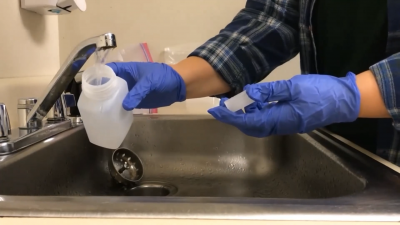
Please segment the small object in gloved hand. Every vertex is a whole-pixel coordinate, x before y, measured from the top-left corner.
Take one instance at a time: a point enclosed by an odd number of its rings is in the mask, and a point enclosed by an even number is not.
[[[298,133],[305,133],[324,126],[335,123],[351,122],[357,119],[360,108],[360,94],[356,84],[356,75],[350,72],[345,77],[339,78],[327,75],[312,74],[310,75],[298,75],[288,80],[260,83],[245,86],[245,90],[250,98],[256,101],[247,107],[246,113],[240,112],[232,112],[228,110],[222,100],[220,106],[209,109],[208,111],[213,117],[222,122],[235,126],[244,133],[250,136],[259,137],[264,137],[272,135],[284,135]]]

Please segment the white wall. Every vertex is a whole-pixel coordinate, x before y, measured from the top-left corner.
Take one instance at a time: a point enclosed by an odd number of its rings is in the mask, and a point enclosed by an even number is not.
[[[244,7],[246,0],[112,0],[87,0],[87,12],[63,16],[59,17],[60,40],[60,60],[64,60],[72,49],[82,40],[106,32],[113,32],[116,36],[118,48],[141,42],[148,42],[154,60],[161,62],[163,58],[163,48],[170,46],[193,42],[203,42],[218,33],[220,29],[230,22],[240,9]],[[158,111],[165,113],[206,113],[207,109],[218,103],[210,98],[206,98],[198,100],[189,100],[185,103],[177,103],[170,107],[163,108]],[[286,79],[300,72],[299,65],[299,58],[297,57],[288,64],[279,68],[270,75],[266,80]],[[92,63],[91,59],[88,64]]]
[[[154,59],[158,61],[162,60],[162,52],[165,47],[182,43],[204,41],[215,34],[232,19],[235,14],[244,6],[246,0],[203,0],[199,1],[189,0],[110,0],[86,0],[88,6],[86,12],[73,14],[60,17],[59,21],[60,31],[60,47],[61,60],[65,59],[68,54],[76,44],[86,38],[106,32],[113,32],[117,38],[118,46],[122,47],[133,43],[148,42]]]
[[[20,0],[0,0],[0,6],[2,42],[0,46],[0,102],[5,102],[8,108],[13,128],[17,126],[17,113],[16,108],[18,98],[27,97],[40,97],[43,90],[54,75],[71,50],[83,39],[106,32],[112,32],[116,34],[119,46],[123,47],[133,43],[148,42],[153,58],[157,61],[162,61],[162,52],[165,47],[183,43],[202,42],[216,34],[224,27],[245,4],[245,0],[203,0],[199,1],[191,0],[87,0],[88,10],[84,12],[76,11],[69,15],[57,16],[44,16],[20,9]],[[166,113],[204,113],[217,102],[213,102],[208,98],[193,100],[160,109],[159,112]],[[299,72],[298,56],[295,59],[274,71],[266,80],[286,79]]]
[[[59,50],[58,17],[45,17],[20,9],[20,0],[0,0],[0,14],[2,19],[0,21],[1,36],[0,53],[0,102],[4,102],[7,105],[13,128],[17,126],[17,99],[23,97],[39,97],[42,89],[46,86],[59,67]]]

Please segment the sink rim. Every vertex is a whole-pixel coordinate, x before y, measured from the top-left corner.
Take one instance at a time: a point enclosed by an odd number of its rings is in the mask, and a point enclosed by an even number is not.
[[[116,197],[104,196],[100,197],[94,196],[73,197],[69,196],[14,196],[0,195],[0,216],[58,217],[145,218],[171,218],[204,219],[284,220],[352,221],[400,221],[400,178],[399,173],[373,159],[356,149],[332,136],[328,131],[321,129],[305,134],[298,134],[316,141],[323,146],[334,146],[328,150],[334,155],[339,157],[341,163],[358,177],[364,177],[367,185],[363,191],[346,196],[323,199],[285,199],[263,198],[235,198],[213,197],[179,197],[175,196],[157,197],[142,197],[130,196]],[[211,115],[135,115],[135,119],[182,120],[213,119]],[[75,132],[79,129],[83,129],[82,125],[56,135],[61,137],[71,132]],[[388,177],[396,179],[393,184]],[[379,178],[376,173],[384,173]],[[26,151],[24,150],[15,154],[15,156]],[[13,154],[7,157],[14,158]],[[133,210],[126,212],[128,208]]]
[[[62,218],[122,218],[183,219],[216,219],[221,220],[225,219],[250,220],[267,220],[298,221],[302,220],[315,221],[361,221],[368,222],[373,221],[388,222],[399,221],[400,215],[398,208],[400,204],[397,202],[390,204],[382,201],[381,204],[359,204],[346,204],[339,201],[307,200],[271,199],[229,198],[163,197],[124,197],[122,202],[122,197],[57,197],[57,201],[47,201],[53,197],[46,197],[35,200],[35,197],[28,197],[23,201],[7,202],[9,201],[0,202],[0,215],[6,217],[31,217]],[[126,209],[134,209],[128,213]],[[84,207],[84,211],[78,210]],[[29,202],[28,198],[33,198]]]

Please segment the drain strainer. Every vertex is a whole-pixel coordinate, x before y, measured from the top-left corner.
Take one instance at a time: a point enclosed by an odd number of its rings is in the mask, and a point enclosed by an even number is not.
[[[174,186],[170,184],[162,182],[144,182],[126,191],[126,195],[131,196],[169,196],[173,195],[177,192],[177,188]]]
[[[109,162],[109,170],[111,175],[120,183],[127,185],[132,185],[139,182],[143,175],[143,165],[139,157],[133,152],[127,149],[121,148],[114,151]]]

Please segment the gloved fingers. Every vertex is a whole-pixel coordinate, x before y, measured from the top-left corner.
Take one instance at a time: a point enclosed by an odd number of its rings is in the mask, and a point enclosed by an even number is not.
[[[262,108],[262,104],[264,103],[255,102],[245,107],[244,109],[246,113],[252,113],[257,111],[261,109]]]
[[[253,100],[257,102],[266,103],[273,101],[290,101],[292,100],[291,89],[291,81],[289,80],[279,80],[281,81],[267,82],[259,83],[245,86],[244,89],[249,97]]]
[[[245,107],[244,110],[247,113],[255,112],[256,110],[260,110],[263,106],[265,104],[261,103],[255,102]],[[220,101],[219,106],[226,107],[224,102],[230,98],[222,97]],[[234,113],[242,114],[244,113],[242,109]]]
[[[229,98],[224,97],[220,99],[219,106],[225,106],[225,101],[229,99]]]
[[[127,77],[130,75],[129,72],[132,72],[126,69],[126,67],[131,65],[126,62],[113,62],[105,64],[110,67],[114,72],[117,76],[122,78]]]
[[[213,117],[219,121],[236,126],[243,124],[245,114],[241,113],[241,114],[234,112],[230,111],[230,110],[223,106],[219,106],[209,109],[208,111]]]
[[[105,65],[109,66],[112,69],[117,76],[123,79],[127,82],[129,90],[133,88],[139,78],[139,73],[137,69],[137,63],[135,62],[112,62]]]
[[[114,73],[118,74],[119,72],[119,68],[117,62],[112,62],[105,64],[110,67],[112,70],[113,68]]]
[[[214,118],[221,122],[234,126],[240,130],[244,133],[251,136],[256,136],[263,135],[265,134],[256,134],[251,130],[256,126],[262,126],[259,122],[260,119],[261,121],[261,116],[256,114],[257,113],[249,113],[247,114],[243,113],[233,112],[228,109],[227,108],[222,106],[218,106],[210,109],[208,111]],[[259,118],[255,120],[254,121],[255,118]]]
[[[219,106],[224,107],[226,108],[225,103],[225,101],[229,99],[229,98],[224,97],[220,99],[220,101]],[[244,113],[242,109],[239,110],[234,113],[243,114]]]
[[[247,135],[255,137],[265,137],[270,135],[274,126],[268,125],[269,124],[273,124],[274,120],[273,118],[266,118],[258,112],[254,113],[239,114],[232,112],[224,107],[220,106],[207,110],[213,117],[219,121],[233,126],[239,129],[239,130]]]
[[[145,78],[140,80],[139,81],[131,90],[124,99],[122,104],[124,109],[128,111],[132,110],[137,107],[140,103],[150,92],[152,87],[151,88],[152,83],[148,80],[148,77]]]
[[[273,102],[269,102],[263,103],[258,102],[257,106],[259,110],[263,109],[263,108],[272,106],[272,104],[276,104],[278,102],[274,101]]]

